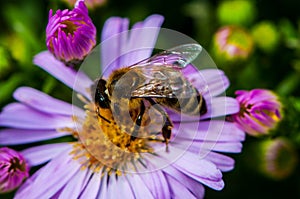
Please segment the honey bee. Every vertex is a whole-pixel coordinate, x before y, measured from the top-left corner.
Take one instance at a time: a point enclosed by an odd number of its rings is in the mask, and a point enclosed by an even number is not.
[[[202,47],[197,44],[185,44],[159,53],[153,56],[128,67],[121,68],[113,71],[106,80],[102,78],[95,81],[94,89],[95,111],[102,120],[109,122],[113,122],[101,115],[101,110],[108,109],[114,114],[114,120],[120,120],[124,127],[128,127],[127,132],[130,131],[131,141],[135,140],[138,136],[140,127],[148,109],[147,107],[155,107],[155,110],[165,118],[164,123],[161,128],[161,131],[156,133],[161,133],[163,137],[163,141],[168,145],[171,135],[173,125],[165,108],[173,110],[180,113],[195,116],[207,113],[207,108],[205,100],[198,90],[184,77],[182,70],[196,58],[200,54]],[[123,116],[126,111],[131,119],[134,123],[134,128],[128,122],[128,117]]]

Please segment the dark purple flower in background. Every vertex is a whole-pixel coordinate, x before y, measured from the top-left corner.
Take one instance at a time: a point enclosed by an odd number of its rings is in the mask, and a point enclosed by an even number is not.
[[[136,139],[140,142],[132,146],[134,153],[126,154],[112,144],[111,140],[101,134],[108,134],[121,145],[125,143],[117,136],[122,135],[115,123],[99,123],[94,112],[93,98],[89,89],[94,82],[81,71],[77,72],[71,68],[65,67],[64,63],[58,60],[47,50],[36,55],[34,63],[45,70],[81,95],[85,104],[84,109],[54,98],[33,88],[23,87],[16,90],[13,96],[18,102],[7,105],[0,115],[0,125],[8,128],[0,130],[0,145],[13,145],[31,143],[66,136],[73,136],[75,142],[47,144],[26,149],[21,152],[32,167],[49,162],[27,180],[17,193],[15,198],[49,198],[53,197],[68,198],[194,198],[204,198],[204,185],[219,191],[224,187],[222,172],[231,170],[234,166],[234,160],[222,153],[240,153],[245,134],[233,123],[218,119],[229,114],[233,114],[239,111],[239,105],[235,99],[218,95],[225,91],[229,85],[228,79],[222,71],[215,69],[197,70],[191,65],[184,70],[185,77],[192,82],[195,87],[199,89],[207,85],[207,90],[203,95],[207,102],[207,113],[197,118],[186,118],[185,122],[181,123],[180,114],[174,113],[169,115],[175,126],[171,132],[176,139],[169,141],[169,153],[165,152],[165,143],[152,141],[146,138]],[[113,17],[107,20],[103,28],[101,45],[102,69],[108,74],[113,70],[121,67],[128,66],[149,57],[152,52],[163,18],[159,15],[152,15],[143,21],[134,24],[132,28],[133,32],[127,32],[130,20],[117,17]],[[127,172],[121,169],[122,165],[132,169],[136,172]],[[117,36],[125,31],[126,35]],[[198,153],[200,148],[202,156]]]
[[[96,43],[96,29],[92,21],[88,15],[88,11],[83,1],[77,1],[73,10],[57,10],[53,16],[53,10],[50,10],[49,15],[49,19],[48,24],[46,30],[46,44],[50,52],[58,59],[65,62],[74,62],[78,61],[83,60],[85,56],[89,53]]]
[[[5,147],[1,148],[0,149],[0,193],[4,193],[9,192],[19,187],[24,180],[29,176],[29,168],[23,156],[18,152],[12,149]]]
[[[240,112],[232,116],[235,121],[239,127],[249,134],[255,136],[268,134],[270,130],[274,128],[278,122],[282,119],[281,110],[282,106],[276,94],[269,90],[263,89],[254,89],[250,91],[239,90],[234,93],[238,96],[235,98],[239,101],[240,105]]]

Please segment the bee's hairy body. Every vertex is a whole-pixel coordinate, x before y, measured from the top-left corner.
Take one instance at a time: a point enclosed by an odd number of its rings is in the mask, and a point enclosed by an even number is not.
[[[172,89],[168,87],[160,87],[159,83],[157,83],[157,87],[151,87],[150,89],[156,90],[158,86],[160,91],[154,91],[155,95],[161,95],[159,96],[150,97],[153,99],[159,104],[181,113],[189,115],[195,116],[206,113],[206,103],[204,99],[197,89],[192,86],[185,78],[181,73],[175,73],[175,75],[169,79],[170,83],[174,82],[184,85],[180,87],[180,91],[176,91],[182,93],[191,92],[192,89],[193,95],[188,97],[180,96],[165,96],[162,94],[168,93],[172,93]],[[110,97],[114,89],[116,83],[126,73],[126,84],[122,85],[118,84],[118,92],[122,95],[122,91],[127,92],[143,86],[146,81],[142,71],[143,68],[132,70],[129,68],[122,68],[113,72],[109,78],[107,82],[107,86]],[[146,96],[142,96],[141,92],[140,97],[130,96],[130,104],[129,102],[130,109],[139,106],[142,98],[151,98]],[[171,68],[164,67],[160,67],[161,70],[166,70]],[[144,90],[144,92],[149,92],[148,90]]]
[[[130,96],[123,93],[130,93],[137,88],[142,87],[145,81],[146,81],[140,70],[140,69],[133,70],[130,68],[122,68],[112,72],[106,82],[105,87],[106,88],[104,92],[109,100],[111,106],[106,108],[111,108],[113,113],[124,119],[123,124],[131,124],[134,120],[136,125],[141,126],[146,124],[148,120],[144,118],[146,114],[147,108],[141,108],[142,106],[149,105],[159,104],[160,105],[184,114],[195,116],[206,112],[206,105],[204,100],[197,90],[181,75],[180,76],[176,75],[175,78],[180,78],[173,81],[180,82],[187,85],[182,88],[182,93],[186,92],[185,89],[193,90],[194,93],[192,97],[185,98],[181,99],[176,98],[176,96],[172,97],[161,96],[157,97],[137,96]],[[171,130],[173,127],[173,125],[164,109],[157,110],[166,117],[166,123],[162,133],[164,138],[164,142],[168,143],[171,136]],[[134,131],[132,126],[127,126],[125,125],[121,128],[126,131]],[[159,92],[166,93],[170,93],[173,91],[168,91],[169,88],[160,88]],[[125,74],[126,76],[125,82],[118,83],[118,82]],[[136,131],[133,135],[133,139],[138,136]],[[138,115],[142,112],[142,109],[144,109],[142,115]],[[129,111],[130,118],[127,117]],[[132,121],[130,123],[129,119]]]
[[[173,126],[168,114],[164,108],[170,109],[180,113],[192,116],[198,116],[207,112],[207,108],[205,100],[199,92],[184,76],[181,69],[187,66],[191,61],[195,59],[201,51],[201,46],[194,44],[188,44],[176,47],[168,51],[163,52],[129,67],[120,68],[111,73],[107,80],[101,79],[96,82],[93,89],[95,98],[96,111],[99,117],[104,121],[111,122],[101,115],[101,109],[109,109],[115,117],[113,123],[115,123],[117,117],[121,122],[120,128],[131,134],[131,141],[135,140],[139,136],[141,128],[149,123],[150,118],[148,113],[149,109],[153,107],[156,111],[162,115],[165,120],[163,125],[158,133],[162,134],[165,143],[168,144]]]

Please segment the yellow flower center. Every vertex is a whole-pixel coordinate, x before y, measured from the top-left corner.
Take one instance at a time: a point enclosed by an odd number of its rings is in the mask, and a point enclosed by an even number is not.
[[[162,142],[162,139],[157,137],[156,135],[151,135],[143,125],[143,123],[139,130],[139,137],[133,140],[132,141],[130,132],[126,132],[119,127],[114,120],[110,109],[101,109],[100,112],[102,117],[98,117],[94,109],[94,103],[90,103],[86,105],[86,117],[81,127],[76,134],[73,131],[73,135],[78,135],[79,142],[75,143],[72,153],[74,155],[74,159],[78,159],[84,168],[87,167],[97,172],[104,169],[109,174],[113,172],[119,175],[129,170],[136,171],[135,164],[137,161],[143,165],[144,164],[142,156],[143,153],[149,153],[154,154],[154,149],[150,146],[150,142]]]
[[[26,166],[25,162],[20,162],[20,160],[16,157],[15,157],[11,159],[10,162],[10,166],[8,170],[9,172],[13,171],[11,172],[22,171],[22,172],[26,171]]]
[[[75,25],[73,21],[69,21],[67,20],[62,22],[61,23],[67,26],[64,28],[62,28],[62,32],[63,31],[67,34],[65,35],[71,34],[72,36],[77,29],[77,26]]]

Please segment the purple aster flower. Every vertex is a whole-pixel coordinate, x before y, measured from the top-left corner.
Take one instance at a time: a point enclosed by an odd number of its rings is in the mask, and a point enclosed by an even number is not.
[[[46,42],[48,49],[56,58],[65,62],[76,62],[84,59],[84,58],[92,49],[96,43],[96,29],[92,21],[88,15],[88,11],[83,1],[79,0],[75,5],[74,9],[70,11],[66,9],[61,11],[62,10],[57,10],[55,14],[52,16],[53,11],[51,9],[49,15],[49,21],[46,30]]]
[[[186,117],[184,124],[180,115],[176,113],[170,113],[170,118],[173,122],[172,137],[169,144],[169,153],[165,149],[165,143],[145,138],[138,138],[126,150],[122,150],[126,137],[126,133],[121,133],[118,126],[112,122],[99,122],[95,114],[90,87],[94,82],[82,71],[77,72],[71,68],[65,67],[64,63],[58,60],[49,51],[38,53],[34,59],[34,63],[48,72],[78,93],[85,105],[83,109],[52,97],[32,88],[22,87],[15,91],[14,97],[18,102],[7,105],[0,115],[0,126],[9,127],[0,131],[0,145],[11,145],[31,143],[66,136],[73,136],[75,142],[47,144],[26,149],[21,152],[32,167],[49,162],[30,177],[18,191],[15,198],[119,198],[204,198],[204,185],[220,191],[223,187],[222,172],[231,170],[234,166],[234,160],[222,153],[240,153],[245,134],[233,123],[222,120],[222,116],[239,112],[239,105],[235,99],[218,95],[224,92],[229,85],[228,79],[221,70],[213,69],[207,69],[199,72],[191,64],[183,70],[183,74],[196,88],[201,89],[204,85],[208,87],[203,95],[207,103],[207,113],[195,118]],[[102,34],[102,69],[107,74],[118,68],[131,65],[150,56],[164,17],[157,15],[152,15],[143,21],[135,24],[131,32],[127,32],[129,23],[128,19],[113,17],[107,20],[104,26]],[[108,110],[102,113],[107,117],[111,116]]]
[[[12,149],[5,147],[1,148],[0,149],[0,193],[10,192],[20,186],[23,181],[29,176],[29,168],[23,156],[18,152]]]
[[[264,135],[268,134],[270,130],[274,128],[281,119],[281,103],[278,98],[276,94],[269,90],[263,89],[255,89],[248,91],[240,90],[236,91],[237,99],[240,104],[240,112],[232,116],[234,120],[240,128],[247,132],[250,135],[256,136],[259,135]]]

